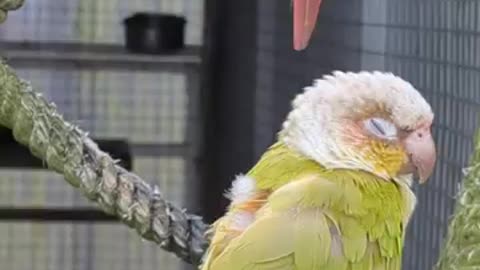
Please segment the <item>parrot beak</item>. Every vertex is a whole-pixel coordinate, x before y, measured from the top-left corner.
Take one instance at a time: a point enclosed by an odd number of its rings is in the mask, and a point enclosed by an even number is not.
[[[436,153],[435,144],[430,131],[430,125],[426,125],[419,128],[408,135],[405,140],[404,143],[405,148],[410,158],[410,162],[407,167],[408,167],[407,171],[416,174],[419,178],[419,183],[421,184],[425,183],[432,173],[435,165],[436,159]]]
[[[294,30],[293,28],[294,36],[294,49],[298,51],[305,49],[308,45],[310,39],[314,30],[322,0],[293,0],[294,22]]]

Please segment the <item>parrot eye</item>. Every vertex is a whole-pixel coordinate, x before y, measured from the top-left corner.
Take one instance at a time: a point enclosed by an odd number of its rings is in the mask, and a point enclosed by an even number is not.
[[[396,139],[397,134],[397,130],[394,124],[384,119],[380,118],[371,118],[365,121],[365,128],[371,133],[379,138],[391,140]]]

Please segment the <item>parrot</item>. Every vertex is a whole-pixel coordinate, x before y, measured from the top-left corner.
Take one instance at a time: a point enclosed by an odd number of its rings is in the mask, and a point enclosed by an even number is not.
[[[406,229],[416,205],[416,197],[411,188],[415,180],[423,185],[433,172],[436,160],[436,149],[431,129],[434,118],[430,105],[412,84],[391,73],[378,71],[333,71],[315,80],[292,100],[291,109],[277,134],[277,138],[267,149],[247,173],[237,175],[224,195],[230,200],[225,214],[217,219],[205,233],[210,244],[199,266],[200,270],[351,270],[399,270]]]
[[[294,50],[299,51],[304,50],[308,45],[312,35],[317,19],[322,1],[323,0],[293,0],[293,20]]]

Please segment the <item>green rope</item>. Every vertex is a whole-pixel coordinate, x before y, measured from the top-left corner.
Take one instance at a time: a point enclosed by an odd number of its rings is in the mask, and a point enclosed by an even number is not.
[[[0,23],[2,23],[6,20],[8,11],[16,10],[22,6],[24,2],[24,0],[0,0]]]
[[[457,197],[455,210],[449,226],[445,242],[437,265],[437,269],[444,270],[469,269],[480,269],[480,132],[478,129],[475,138],[475,148],[470,167],[465,170],[466,175],[463,180],[463,185]]]

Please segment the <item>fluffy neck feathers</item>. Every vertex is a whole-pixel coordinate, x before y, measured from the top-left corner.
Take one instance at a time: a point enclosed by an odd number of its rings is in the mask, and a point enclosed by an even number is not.
[[[277,189],[291,181],[312,174],[322,175],[323,177],[342,178],[355,178],[351,176],[360,174],[374,181],[383,181],[382,178],[365,171],[352,169],[329,169],[315,161],[299,153],[281,142],[277,142],[268,149],[253,168],[248,172],[247,176],[256,180],[256,190],[268,190],[272,191]],[[397,179],[401,185],[409,184],[409,177],[402,179]]]

